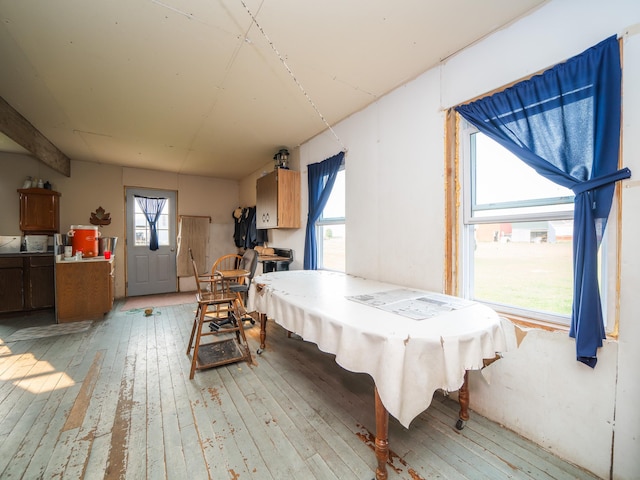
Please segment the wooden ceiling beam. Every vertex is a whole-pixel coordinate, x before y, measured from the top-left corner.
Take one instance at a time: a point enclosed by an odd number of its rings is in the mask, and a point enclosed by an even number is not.
[[[70,159],[43,135],[26,119],[0,96],[0,131],[15,142],[30,152],[38,159],[56,171],[68,177],[71,177]]]

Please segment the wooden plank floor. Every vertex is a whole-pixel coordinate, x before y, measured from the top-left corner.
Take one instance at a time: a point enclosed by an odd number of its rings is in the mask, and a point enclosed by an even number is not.
[[[374,413],[372,380],[366,375],[347,372],[335,364],[333,356],[320,352],[315,345],[288,336],[280,327],[270,321],[267,350],[260,356],[254,355],[254,366],[243,363],[197,372],[193,381],[188,379],[190,362],[185,353],[195,305],[159,307],[147,318],[141,310],[119,311],[120,301],[106,319],[79,324],[53,325],[51,312],[19,318],[0,318],[0,479],[208,479],[255,480],[312,479],[327,480],[372,479],[376,463],[373,451]],[[391,418],[389,479],[590,479],[597,478],[557,458],[515,434],[473,413],[464,430],[456,431],[457,404],[438,392],[431,407],[406,429]],[[246,329],[254,353],[258,343],[258,326]],[[32,332],[19,329],[37,326]]]

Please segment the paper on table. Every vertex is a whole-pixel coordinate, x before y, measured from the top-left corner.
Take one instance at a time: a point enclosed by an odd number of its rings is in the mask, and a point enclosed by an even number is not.
[[[459,298],[441,294],[433,293],[427,293],[419,291],[406,289],[398,289],[394,290],[345,297],[348,299],[394,313],[413,319],[418,320],[428,319],[451,310],[462,308],[473,304],[472,302]]]

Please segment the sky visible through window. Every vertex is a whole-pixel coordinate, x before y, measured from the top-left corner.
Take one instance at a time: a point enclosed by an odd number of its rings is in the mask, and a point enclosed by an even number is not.
[[[477,166],[476,171],[477,179],[476,202],[480,204],[486,204],[559,197],[573,197],[573,192],[545,178],[517,157],[493,140],[481,133],[475,133],[476,148],[478,153],[476,158]]]

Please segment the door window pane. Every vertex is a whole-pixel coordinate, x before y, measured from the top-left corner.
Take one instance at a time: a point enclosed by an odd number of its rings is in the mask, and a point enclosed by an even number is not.
[[[147,219],[138,202],[135,202],[134,208],[135,214],[135,246],[148,246],[150,243],[150,229]],[[156,224],[158,237],[158,246],[166,246],[170,245],[169,238],[169,215],[171,210],[170,199],[167,200]]]

